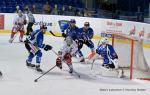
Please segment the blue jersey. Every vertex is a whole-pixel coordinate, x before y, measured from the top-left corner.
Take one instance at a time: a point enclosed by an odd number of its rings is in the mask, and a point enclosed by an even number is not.
[[[85,27],[81,28],[80,27],[79,39],[85,40],[89,40],[93,38],[93,35],[94,33],[92,28],[88,28],[87,30],[85,29],[83,28]]]
[[[78,35],[80,30],[79,29],[79,28],[75,26],[76,27],[72,27],[70,26],[66,29],[65,33],[66,31],[65,35],[66,33],[66,36],[68,36],[72,38],[74,40],[78,39]]]
[[[99,45],[97,49],[96,48],[96,53],[97,53],[103,57],[104,59],[104,64],[108,64],[110,61],[110,59],[114,60],[112,59],[118,59],[118,57],[112,45],[107,44],[106,46],[102,45]]]
[[[44,36],[41,30],[39,29],[34,31],[28,36],[27,40],[28,39],[30,43],[40,48],[43,48],[44,46],[43,42],[44,38]]]

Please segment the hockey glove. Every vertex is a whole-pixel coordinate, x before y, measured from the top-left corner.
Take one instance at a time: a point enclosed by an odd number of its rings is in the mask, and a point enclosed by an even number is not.
[[[23,43],[27,44],[30,43],[28,39],[27,39],[23,41],[25,42]]]
[[[44,50],[47,51],[52,49],[52,46],[48,45],[45,45]]]
[[[60,68],[61,70],[62,68],[62,64],[61,57],[58,57],[56,60],[56,66]]]
[[[62,35],[65,39],[67,35],[64,33],[62,33]]]
[[[79,48],[83,48],[82,47],[84,43],[84,41],[80,39],[80,41],[79,39],[77,43]]]

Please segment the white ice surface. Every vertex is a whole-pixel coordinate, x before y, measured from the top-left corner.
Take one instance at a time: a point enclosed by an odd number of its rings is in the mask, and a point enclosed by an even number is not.
[[[3,77],[0,78],[0,95],[150,95],[150,82],[148,81],[130,80],[124,79],[112,78],[102,77],[98,75],[95,75],[90,69],[91,65],[89,64],[74,63],[73,65],[75,70],[81,75],[80,79],[76,77],[72,76],[69,75],[68,72],[64,71],[64,70],[68,70],[67,66],[63,63],[63,71],[62,71],[57,68],[56,68],[44,76],[36,83],[34,82],[34,78],[35,79],[41,75],[41,74],[30,68],[26,68],[25,61],[28,55],[28,53],[22,43],[16,43],[18,42],[18,38],[17,36],[13,44],[8,43],[9,35],[10,34],[0,34],[0,69],[3,73]],[[51,51],[46,52],[42,50],[43,54],[42,60],[41,67],[44,71],[46,71],[50,68],[55,65],[55,60],[57,56]],[[58,51],[62,43],[63,39],[50,36],[45,36],[45,43],[50,44],[55,48],[52,48],[56,51]],[[148,62],[150,62],[150,49],[144,49],[145,53],[145,56]],[[86,47],[84,46],[83,51],[86,57],[86,55],[91,51]],[[142,89],[145,91],[134,91],[138,89]],[[112,89],[116,91],[109,91],[109,89]],[[94,40],[94,41],[97,45],[97,41]],[[33,62],[34,64],[35,62],[35,58]],[[103,92],[102,89],[106,89]],[[130,91],[127,91],[127,89],[130,89]],[[123,89],[126,89],[124,92]]]

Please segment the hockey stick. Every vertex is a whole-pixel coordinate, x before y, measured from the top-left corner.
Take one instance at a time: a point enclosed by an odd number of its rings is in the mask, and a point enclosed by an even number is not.
[[[12,41],[9,40],[9,43],[13,43],[14,40],[17,36],[17,32],[12,39]]]
[[[56,65],[54,66],[47,71],[43,74],[34,80],[34,82],[37,82],[38,80],[39,79],[50,71],[56,67]]]
[[[91,65],[91,69],[92,71],[93,67],[95,61],[94,59]]]
[[[63,36],[59,36],[55,35],[52,31],[49,31],[49,33],[56,37],[61,37]]]
[[[56,65],[54,66],[47,71],[36,79],[33,81],[35,82],[39,81],[37,80],[39,79],[50,71],[56,67]],[[58,57],[58,54],[52,49],[52,50]]]
[[[58,57],[58,53],[52,49],[53,54],[54,52]]]
[[[73,71],[78,77],[79,78],[80,78],[80,74],[75,71]]]

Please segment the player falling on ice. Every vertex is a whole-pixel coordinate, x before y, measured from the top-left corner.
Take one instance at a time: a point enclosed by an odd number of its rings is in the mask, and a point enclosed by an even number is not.
[[[20,9],[18,12],[18,14],[15,18],[13,22],[13,27],[11,32],[11,36],[10,37],[9,42],[12,43],[15,37],[15,35],[17,32],[21,32],[20,33],[19,41],[22,42],[23,42],[23,38],[25,31],[24,30],[24,26],[26,23],[27,22],[26,17],[22,12]]]
[[[118,69],[118,56],[115,51],[112,45],[108,44],[109,43],[107,38],[103,38],[100,42],[100,46],[99,44],[97,50],[96,48],[96,53],[103,59],[103,63],[102,66],[108,69],[111,69],[109,68],[114,69]]]
[[[75,41],[72,41],[74,40],[70,37],[67,37],[64,42],[63,46],[59,52],[58,51],[58,56],[56,60],[56,66],[60,68],[61,70],[62,68],[62,61],[63,61],[68,65],[69,69],[69,73],[73,73],[72,57],[73,56],[75,56],[76,52],[77,54],[78,48],[78,47]]]
[[[26,65],[29,67],[36,67],[36,70],[40,72],[42,72],[42,68],[41,70],[40,66],[42,56],[42,52],[41,52],[40,48],[42,48],[46,51],[53,49],[52,48],[52,46],[43,44],[44,37],[45,31],[46,33],[47,27],[44,25],[43,24],[40,28],[40,29],[34,31],[29,35],[25,41],[25,46],[29,53],[29,55],[26,61]],[[36,65],[32,64],[32,60],[36,55],[36,63],[37,63]]]
[[[78,41],[78,45],[80,49],[83,47],[83,43],[84,44],[91,49],[91,54],[87,57],[90,59],[95,55],[95,51],[94,44],[91,40],[93,37],[93,33],[94,35],[93,30],[90,26],[89,22],[85,22],[84,25],[84,27],[80,28],[80,31]],[[80,55],[84,56],[83,55],[81,51],[80,52],[79,50]],[[84,59],[81,61],[84,62]]]

